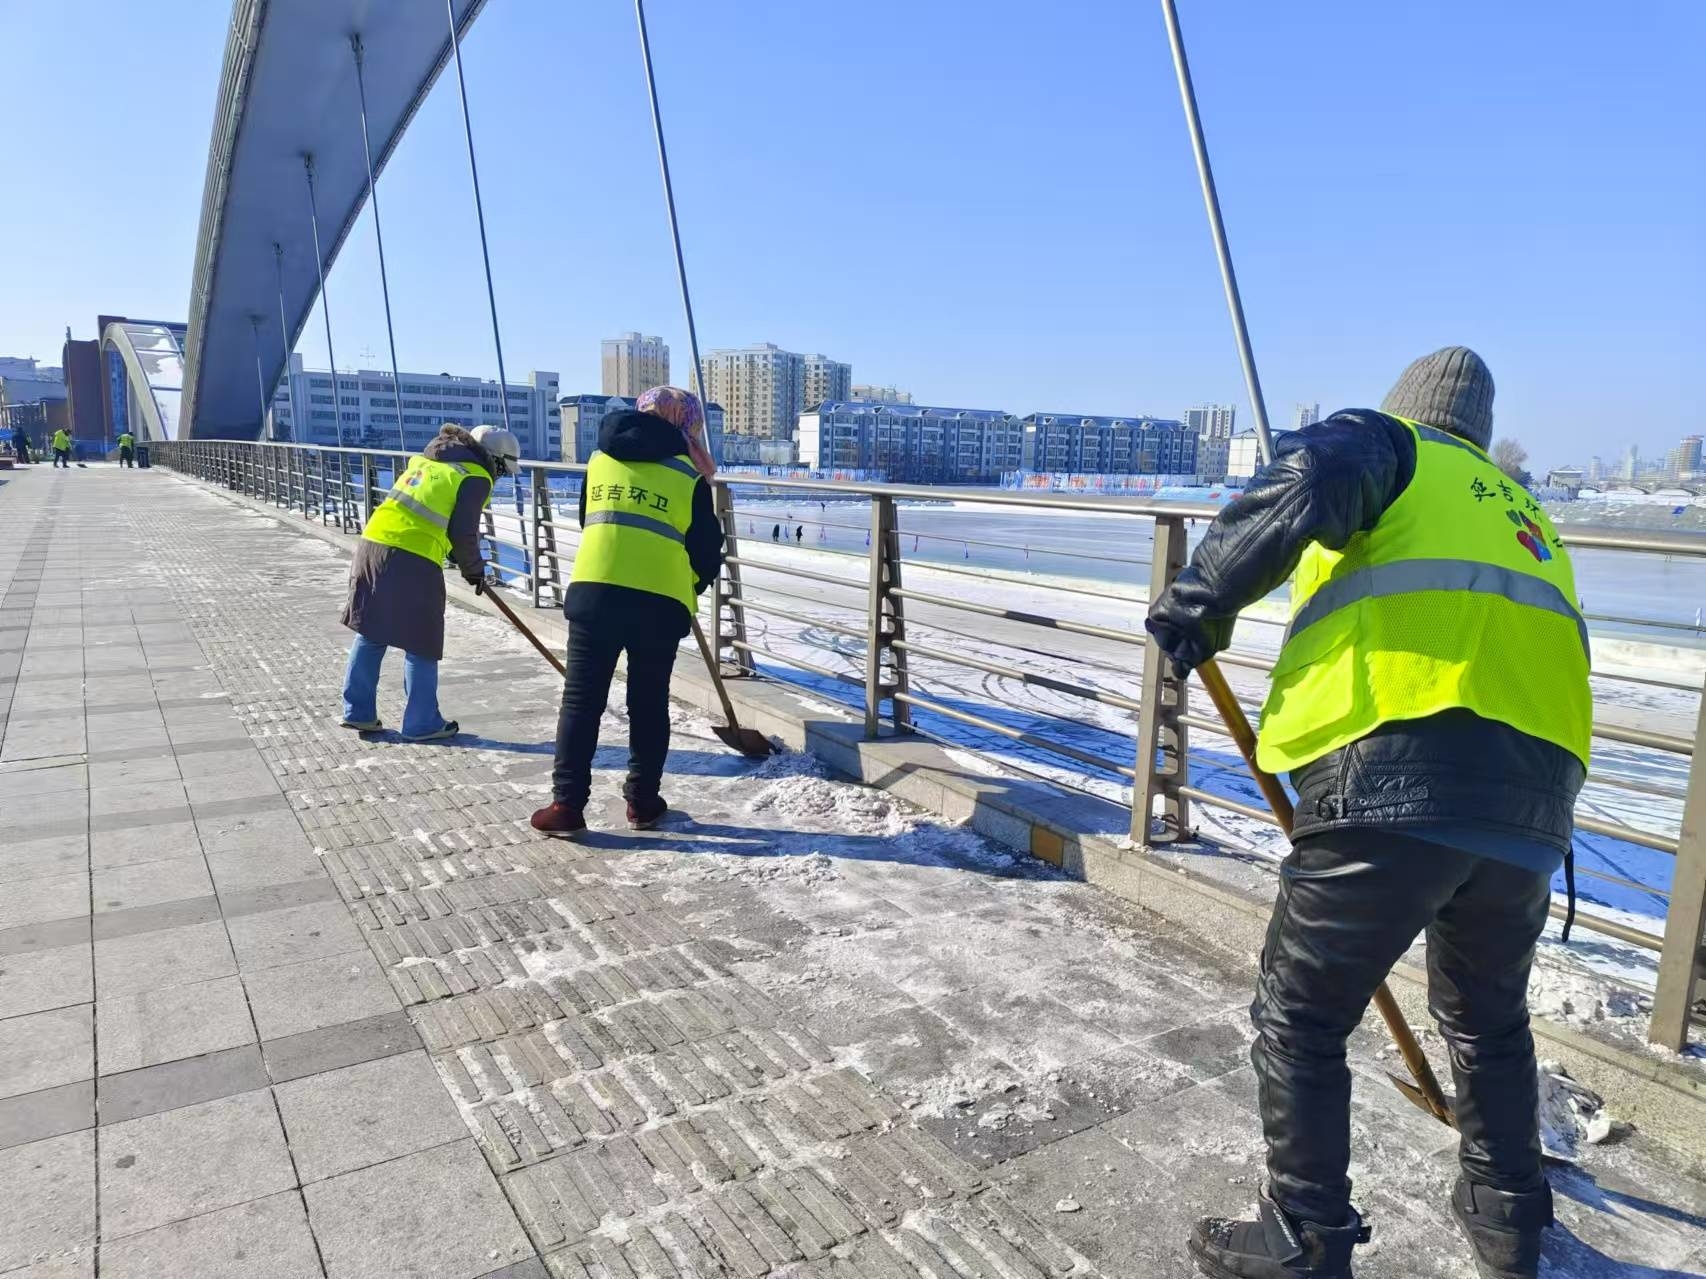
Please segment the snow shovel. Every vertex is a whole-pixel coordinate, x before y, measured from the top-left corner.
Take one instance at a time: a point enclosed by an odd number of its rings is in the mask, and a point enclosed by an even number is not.
[[[774,753],[774,746],[757,730],[740,726],[715,656],[712,652],[696,615],[692,618],[692,630],[718,696],[727,726],[713,726],[714,735],[746,758],[763,759]]]
[[[693,620],[693,631],[719,697],[728,726],[714,727],[713,731],[727,745],[749,758],[762,759],[772,754],[774,749],[768,740],[756,730],[743,728],[739,725],[721,676],[696,616]],[[482,583],[475,591],[492,601],[498,609],[532,644],[561,675],[567,678],[564,664],[519,617],[499,595]]]
[[[1447,1126],[1455,1127],[1455,1116],[1426,1057],[1384,980],[1378,987],[1373,1000],[1412,1076],[1413,1082],[1388,1071],[1389,1078],[1406,1098]],[[1196,671],[1283,831],[1290,837],[1294,814],[1292,801],[1279,779],[1261,769],[1256,761],[1256,736],[1218,665],[1211,660],[1201,664]]]

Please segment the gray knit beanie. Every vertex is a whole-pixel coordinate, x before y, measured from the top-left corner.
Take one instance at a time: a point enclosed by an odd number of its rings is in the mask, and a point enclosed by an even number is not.
[[[1486,363],[1471,349],[1461,346],[1446,347],[1411,363],[1382,402],[1380,411],[1439,428],[1487,449],[1492,439],[1494,382]]]

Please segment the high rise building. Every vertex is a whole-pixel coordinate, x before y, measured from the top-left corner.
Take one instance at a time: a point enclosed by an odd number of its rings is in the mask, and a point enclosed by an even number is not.
[[[1639,453],[1637,445],[1631,444],[1626,449],[1620,467],[1619,478],[1632,481],[1636,479],[1639,471]]]
[[[1185,410],[1184,427],[1197,436],[1197,475],[1207,483],[1218,483],[1226,477],[1230,453],[1230,441],[1234,433],[1235,405],[1204,404]]]
[[[835,361],[821,354],[802,355],[801,396],[798,411],[803,412],[829,401],[843,401],[851,398],[851,364]]]
[[[791,439],[802,412],[830,400],[847,400],[851,393],[851,366],[820,354],[806,355],[786,351],[769,342],[741,348],[710,351],[704,355],[704,375],[708,397],[724,407],[729,434],[774,439]]]
[[[1702,456],[1702,437],[1697,434],[1683,438],[1670,452],[1667,459],[1666,474],[1670,479],[1678,479],[1687,476],[1692,476],[1700,471]]]
[[[669,348],[659,336],[646,336],[630,331],[618,338],[603,340],[601,344],[601,384],[604,395],[636,397],[650,388],[669,384],[670,376]]]
[[[507,398],[509,427],[517,437],[524,457],[555,460],[560,454],[562,433],[557,402],[559,379],[555,372],[532,371],[526,383],[510,383],[501,397],[496,381],[448,374],[401,373],[403,445],[408,451],[419,451],[447,422],[468,426],[505,424],[504,407]],[[390,370],[338,371],[335,390],[331,372],[305,369],[300,355],[292,354],[287,377],[281,379],[272,404],[272,437],[311,444],[358,446],[378,448],[398,447],[398,405]]]
[[[1321,420],[1319,403],[1305,403],[1299,402],[1294,404],[1294,420],[1290,429],[1299,430]]]
[[[889,482],[936,483],[994,483],[1005,472],[1021,469],[1024,441],[1024,422],[1004,411],[949,408],[860,400],[823,402],[801,414],[799,428],[799,461],[822,470],[855,469],[881,472]]]
[[[1606,477],[1606,468],[1604,462],[1598,455],[1592,456],[1586,471],[1586,481],[1590,483],[1598,483]]]
[[[849,397],[854,400],[866,400],[884,403],[909,405],[913,403],[913,397],[911,393],[892,386],[882,386],[867,384],[858,384],[851,387]]]

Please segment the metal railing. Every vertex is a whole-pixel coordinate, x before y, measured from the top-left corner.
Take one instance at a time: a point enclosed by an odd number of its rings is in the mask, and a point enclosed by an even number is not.
[[[719,475],[714,492],[726,539],[726,571],[701,605],[706,631],[728,675],[789,680],[862,713],[867,736],[912,732],[965,751],[1002,747],[995,764],[1127,803],[1132,841],[1147,848],[1192,837],[1192,803],[1264,824],[1274,821],[1243,782],[1235,753],[1192,752],[1191,732],[1225,735],[1209,707],[1194,714],[1189,691],[1141,628],[1146,604],[1185,564],[1189,523],[1214,517],[1215,505],[993,490],[952,490],[952,501],[979,509],[1073,512],[1128,520],[1092,558],[1131,565],[1131,593],[936,560],[917,549],[921,538],[968,546],[973,540],[902,527],[912,503],[941,503],[942,489]],[[1675,858],[1670,892],[1589,866],[1583,877],[1667,900],[1663,938],[1584,902],[1577,925],[1659,956],[1649,1039],[1676,1050],[1684,1045],[1706,959],[1706,771],[1692,768],[1695,742],[1706,728],[1706,698],[1690,735],[1619,724],[1596,705],[1596,758],[1587,795],[1614,792],[1640,797],[1641,826],[1578,810],[1577,830]],[[154,443],[154,462],[352,534],[359,532],[407,458],[398,451],[209,440]],[[561,605],[580,533],[575,508],[583,465],[530,462],[485,512],[483,535],[490,566],[538,607]],[[789,545],[740,528],[731,484],[825,505],[811,525],[864,546]],[[1592,528],[1565,531],[1570,546],[1706,560],[1706,536]],[[1220,659],[1248,684],[1272,670],[1273,654],[1236,648]],[[1693,680],[1595,669],[1595,679],[1699,693]],[[1611,746],[1633,760],[1644,775],[1618,775],[1599,766]],[[1192,764],[1228,778],[1227,794],[1192,779]],[[1672,628],[1657,619],[1617,617],[1618,623],[1648,626],[1661,644]],[[1245,615],[1277,649],[1279,618]],[[1113,553],[1126,541],[1138,543],[1149,526],[1147,553],[1126,558]],[[1681,806],[1674,823],[1651,811],[1656,801]],[[869,503],[868,519],[851,518],[858,502]],[[1016,587],[1027,595],[1024,609],[1011,606]]]

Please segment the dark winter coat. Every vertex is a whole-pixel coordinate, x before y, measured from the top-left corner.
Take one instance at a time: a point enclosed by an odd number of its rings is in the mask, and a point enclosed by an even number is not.
[[[1415,439],[1399,421],[1371,410],[1348,410],[1275,441],[1275,457],[1220,514],[1177,581],[1151,605],[1146,627],[1165,651],[1183,667],[1193,668],[1229,646],[1236,615],[1287,581],[1310,543],[1338,551],[1354,534],[1370,530],[1414,478],[1416,463]],[[1566,852],[1571,842],[1573,802],[1585,779],[1584,767],[1570,751],[1460,709],[1420,719],[1392,723],[1293,772],[1291,780],[1298,793],[1294,839],[1336,828],[1399,826],[1419,837],[1466,828]]]
[[[373,642],[403,650],[415,656],[436,661],[442,658],[446,596],[443,567],[417,554],[364,539],[358,540],[351,568],[349,596],[341,623]],[[478,475],[463,480],[450,523],[451,557],[467,581],[479,582],[486,573],[480,545],[480,515],[492,486]],[[463,427],[446,425],[422,452],[429,460],[476,464],[495,474],[494,463]]]
[[[564,614],[572,622],[608,628],[622,635],[685,637],[691,629],[691,616],[679,601],[647,591],[606,583],[576,582],[567,587]],[[620,462],[656,462],[687,454],[681,430],[659,416],[635,411],[622,411],[606,416],[601,425],[597,448]],[[694,486],[690,525],[684,543],[696,578],[695,589],[701,593],[719,576],[724,552],[723,530],[715,511],[710,484],[701,477]],[[586,513],[585,485],[580,493],[579,518],[584,528]]]

